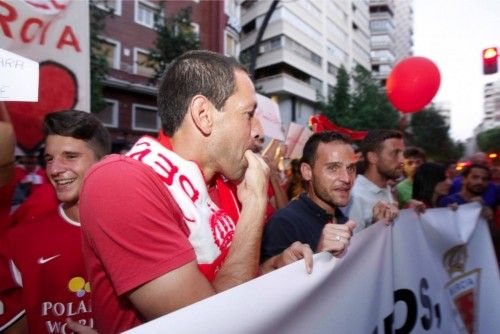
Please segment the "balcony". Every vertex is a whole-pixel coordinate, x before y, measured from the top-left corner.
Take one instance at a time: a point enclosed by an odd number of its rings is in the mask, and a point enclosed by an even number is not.
[[[257,80],[256,86],[261,88],[264,93],[269,94],[285,94],[294,95],[302,98],[309,101],[314,102],[316,101],[316,90],[309,84],[285,73],[275,75]]]

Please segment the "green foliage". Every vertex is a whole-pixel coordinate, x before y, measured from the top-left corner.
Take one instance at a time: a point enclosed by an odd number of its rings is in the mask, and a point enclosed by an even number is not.
[[[392,129],[398,128],[399,120],[399,114],[389,103],[385,93],[380,87],[378,81],[373,78],[370,72],[365,69],[361,66],[357,66],[352,78],[342,65],[337,74],[337,85],[334,87],[333,94],[326,103],[319,103],[318,108],[335,124],[355,130],[366,130],[380,128]],[[351,78],[354,86],[352,90],[350,86]]]
[[[496,127],[491,129],[484,132],[479,133],[476,138],[478,146],[481,151],[488,152],[493,152],[498,153],[500,150],[500,127]]]
[[[104,9],[97,7],[97,2],[96,0],[89,1],[90,23],[90,74],[91,112],[98,112],[104,109],[106,105],[103,94],[103,85],[102,83],[109,71],[109,67],[104,50],[102,49],[101,40],[98,36],[104,31],[106,18],[113,15],[113,12],[111,8]]]
[[[174,59],[184,53],[190,50],[195,50],[200,48],[199,36],[192,30],[191,21],[192,7],[186,7],[182,9],[177,13],[169,18],[165,19],[163,15],[162,8],[164,8],[164,2],[161,2],[158,10],[155,15],[155,28],[157,32],[157,36],[153,48],[149,50],[148,60],[146,64],[142,64],[154,69],[155,75],[151,80],[154,84],[161,77],[169,63]]]
[[[449,136],[449,126],[447,126],[445,121],[435,108],[434,105],[422,111],[414,114],[413,115],[410,124],[411,135],[407,137],[409,144],[420,147],[425,150],[429,159],[442,162],[458,160],[464,153],[464,145],[461,143],[454,143]]]
[[[454,142],[449,136],[449,127],[433,106],[423,111],[413,114],[408,128],[406,130],[398,111],[391,105],[384,89],[368,70],[358,65],[351,76],[342,66],[337,72],[337,84],[334,88],[333,93],[326,102],[321,101],[317,102],[317,107],[334,123],[340,126],[355,130],[386,129],[403,129],[408,145],[414,145],[423,148],[427,153],[430,159],[444,162],[457,160],[464,154],[464,144]]]

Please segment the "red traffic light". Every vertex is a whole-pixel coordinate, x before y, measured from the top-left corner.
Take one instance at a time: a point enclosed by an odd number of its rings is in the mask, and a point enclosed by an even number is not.
[[[490,48],[484,49],[482,53],[483,63],[483,73],[486,74],[492,74],[497,73],[498,69],[498,50],[495,46]]]

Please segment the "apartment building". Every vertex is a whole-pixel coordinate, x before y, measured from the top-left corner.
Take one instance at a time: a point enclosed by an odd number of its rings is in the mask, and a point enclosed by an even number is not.
[[[310,116],[317,112],[315,102],[330,95],[336,83],[337,70],[343,66],[349,71],[358,64],[370,70],[370,38],[368,1],[345,0],[341,1],[326,0],[322,1],[298,0],[296,1],[281,1],[271,17],[258,50],[254,79],[258,90],[273,99],[279,105],[283,124],[294,122],[306,125]],[[248,1],[241,2],[241,51],[248,54],[253,46],[265,15],[271,5],[271,1]]]
[[[382,85],[384,85],[387,78],[396,64],[402,59],[412,55],[413,39],[413,17],[412,0],[369,0],[370,16],[371,50],[371,68],[376,78],[380,79]]]
[[[106,25],[101,37],[103,47],[106,51],[107,59],[111,70],[104,83],[104,95],[109,107],[97,114],[111,132],[115,143],[131,142],[144,133],[156,134],[161,126],[157,113],[156,100],[157,88],[149,80],[154,73],[152,69],[141,64],[147,57],[149,51],[153,46],[156,36],[154,28],[154,14],[161,2],[150,0],[101,0],[114,10],[114,16],[106,18]],[[214,1],[164,1],[163,15],[167,17],[173,15],[186,6],[190,6],[192,10],[192,28],[199,36],[201,48],[227,54],[233,56],[237,56],[239,52],[239,6],[237,0]]]
[[[500,127],[500,80],[497,81],[486,83],[484,87],[484,116],[481,127],[483,132],[495,127]]]

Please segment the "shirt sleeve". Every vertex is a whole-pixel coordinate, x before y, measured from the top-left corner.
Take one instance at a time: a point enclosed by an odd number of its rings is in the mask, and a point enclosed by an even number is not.
[[[195,260],[195,253],[188,239],[188,230],[183,221],[181,211],[153,170],[132,159],[123,158],[100,166],[96,169],[91,170],[85,181],[80,198],[80,214],[83,236],[95,253],[105,270],[118,294],[123,294],[149,281]]]

